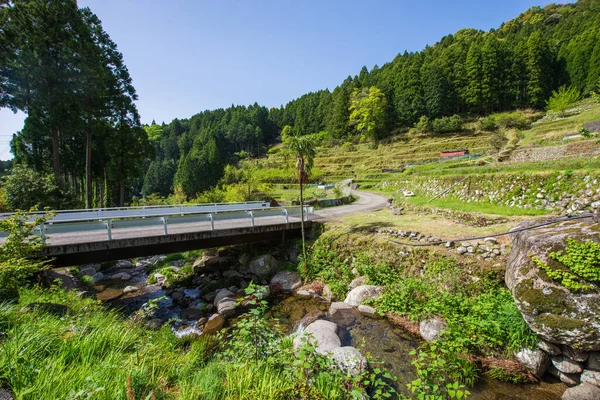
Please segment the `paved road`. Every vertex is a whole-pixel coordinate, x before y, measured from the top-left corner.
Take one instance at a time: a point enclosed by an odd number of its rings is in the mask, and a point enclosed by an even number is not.
[[[380,209],[385,207],[387,203],[387,198],[376,194],[361,192],[352,192],[360,198],[352,204],[322,209],[309,216],[309,220],[323,220]],[[107,240],[107,234],[104,229],[84,232],[53,234],[49,237],[47,243],[51,245],[59,245],[94,242]],[[161,223],[154,226],[112,229],[112,239],[120,239],[163,235],[163,227]],[[169,225],[168,230],[169,234],[183,233],[210,230],[210,222],[194,222]],[[252,226],[249,218],[231,220],[215,221],[215,229],[228,229]],[[255,218],[255,226],[259,226],[285,223],[285,217],[281,216]],[[289,222],[298,222],[300,218],[290,217]]]

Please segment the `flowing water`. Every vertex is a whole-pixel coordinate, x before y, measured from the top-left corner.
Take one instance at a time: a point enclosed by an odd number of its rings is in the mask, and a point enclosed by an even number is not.
[[[370,353],[395,379],[397,390],[409,396],[406,385],[417,377],[411,362],[413,357],[408,353],[419,345],[418,339],[393,325],[385,319],[376,320],[366,317],[354,310],[339,310],[332,316],[328,314],[329,303],[318,299],[306,299],[295,296],[284,298],[276,298],[266,316],[275,318],[290,334],[302,328],[316,319],[326,319],[340,325],[340,336],[343,346],[353,346],[361,350],[363,354]],[[558,400],[567,386],[557,381],[543,381],[538,384],[511,384],[483,377],[475,387],[469,389],[472,393],[472,399],[487,400],[515,399],[538,400]],[[159,285],[150,285],[146,283],[147,275],[142,273],[132,277],[131,281],[109,280],[96,287],[99,298],[110,301],[111,305],[133,312],[139,309],[149,300],[163,297],[165,293]],[[170,296],[156,303],[159,307],[154,317],[165,321],[171,318],[178,318],[182,310],[172,302]],[[173,333],[179,337],[200,333],[195,327],[195,321],[183,321],[173,324]],[[199,294],[197,289],[185,289],[185,295],[191,298],[197,298]],[[130,293],[122,293],[125,286],[135,286],[140,290]]]

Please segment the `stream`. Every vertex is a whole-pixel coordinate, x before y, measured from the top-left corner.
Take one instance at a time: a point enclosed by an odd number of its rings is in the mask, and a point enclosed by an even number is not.
[[[358,348],[363,354],[370,353],[373,358],[381,362],[384,369],[396,378],[396,390],[410,396],[406,384],[416,379],[416,372],[411,363],[413,357],[408,353],[419,345],[419,340],[384,319],[374,319],[364,316],[354,309],[348,310],[339,310],[333,315],[328,314],[330,304],[323,300],[315,298],[308,299],[292,295],[287,297],[279,297],[271,298],[271,306],[267,313],[267,317],[276,319],[289,335],[316,319],[325,319],[337,323],[340,328],[339,335],[342,341],[342,346],[352,346]],[[183,310],[167,296],[159,284],[147,284],[147,274],[143,270],[128,281],[116,280],[107,280],[94,287],[98,293],[97,297],[126,313],[134,313],[150,300],[166,297],[156,303],[158,307],[153,318],[166,321],[172,318],[180,318]],[[474,387],[468,389],[472,394],[471,399],[486,400],[515,399],[540,400],[558,400],[567,387],[558,381],[545,380],[537,384],[513,384],[484,377]],[[173,333],[179,337],[200,332],[195,327],[196,320],[183,320],[172,325]],[[192,299],[198,298],[199,294],[197,289],[186,289],[185,294]],[[123,289],[128,286],[134,286],[139,290],[123,294]]]

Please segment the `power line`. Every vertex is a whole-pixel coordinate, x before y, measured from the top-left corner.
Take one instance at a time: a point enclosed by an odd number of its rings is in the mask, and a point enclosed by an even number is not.
[[[424,247],[444,244],[449,242],[453,243],[456,242],[469,241],[507,235],[517,233],[542,227],[565,221],[590,218],[594,218],[597,223],[598,219],[598,214],[589,213],[576,216],[570,216],[554,219],[554,220],[524,228],[521,228],[502,233],[488,235],[482,236],[449,240],[435,242],[421,243],[407,243],[391,240],[389,241],[396,244],[417,247]]]

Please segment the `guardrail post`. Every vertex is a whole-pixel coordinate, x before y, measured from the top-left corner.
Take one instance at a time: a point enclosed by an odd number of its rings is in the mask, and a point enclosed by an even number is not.
[[[43,242],[45,240],[44,223],[41,223],[39,227],[40,231],[40,236]]]
[[[208,214],[210,221],[211,226],[211,230],[215,231],[214,230],[214,217],[212,213],[210,214]]]
[[[105,223],[107,228],[107,232],[108,240],[112,240],[112,222],[111,220],[107,220]]]
[[[164,235],[168,235],[167,224],[167,217],[162,217],[163,226],[164,234]]]
[[[251,226],[253,227],[255,226],[255,222],[253,213],[252,211],[248,211],[249,214],[251,219]]]
[[[286,221],[286,224],[289,224],[289,219],[288,210],[285,208],[283,209]]]

